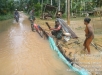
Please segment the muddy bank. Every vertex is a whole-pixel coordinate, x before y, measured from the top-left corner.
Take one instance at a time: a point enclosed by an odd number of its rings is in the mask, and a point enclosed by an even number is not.
[[[87,55],[87,51],[84,52],[83,49],[83,43],[85,38],[84,34],[86,33],[84,33],[85,25],[83,24],[83,20],[80,20],[76,21],[71,21],[71,25],[70,26],[73,31],[77,34],[79,38],[77,39],[71,39],[70,41],[66,42],[63,41],[63,39],[59,41],[59,45],[63,48],[62,49],[61,51],[64,56],[70,58],[74,63],[87,70],[91,73],[94,74],[92,73],[96,74],[95,73],[99,75],[101,75],[102,69],[101,71],[102,67],[101,65],[102,63],[102,48],[101,46],[101,51],[97,50],[93,45],[90,45],[91,49],[91,55]],[[95,37],[92,43],[101,45],[102,36],[100,32],[102,32],[101,28],[100,28],[102,25],[101,26],[101,21],[95,22],[94,25],[93,24],[93,20],[91,23],[94,27],[95,31]],[[53,26],[54,28],[54,22],[52,19],[51,23],[48,19],[48,21],[52,28]],[[45,24],[43,25],[42,25],[45,29],[47,31],[50,33],[50,32]],[[96,33],[97,32],[99,33]]]
[[[87,51],[83,51],[83,43],[85,38],[84,33],[85,35],[84,31],[85,27],[83,23],[84,22],[73,21],[75,22],[71,22],[71,27],[78,36],[80,38],[76,39],[71,39],[70,41],[66,42],[63,41],[63,40],[59,42],[62,47],[62,51],[65,56],[70,58],[73,62],[74,63],[80,66],[81,67],[82,67],[87,70],[93,74],[94,73],[95,75],[98,74],[96,75],[101,75],[102,69],[102,65],[101,67],[102,61],[102,48],[101,44],[102,42],[99,42],[102,40],[102,36],[100,32],[102,32],[101,28],[100,30],[101,24],[100,25],[101,20],[100,23],[98,20],[99,24],[98,22],[96,26],[96,23],[93,25],[95,30],[95,38],[92,43],[94,43],[90,45],[91,49],[91,55],[89,55],[88,56]],[[99,51],[98,47],[96,50],[96,46],[101,48],[100,49]],[[94,44],[97,46],[92,45]],[[92,21],[91,24],[93,24]],[[99,33],[96,33],[97,32]]]

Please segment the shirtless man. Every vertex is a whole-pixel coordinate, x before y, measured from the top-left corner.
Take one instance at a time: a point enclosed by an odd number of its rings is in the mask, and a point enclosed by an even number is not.
[[[84,21],[84,23],[86,26],[85,30],[85,34],[86,38],[83,45],[84,46],[84,50],[88,49],[87,50],[89,55],[90,53],[90,47],[89,47],[91,43],[92,39],[93,41],[94,35],[94,30],[92,26],[91,24],[90,26],[90,23],[91,19],[89,18],[85,18]]]

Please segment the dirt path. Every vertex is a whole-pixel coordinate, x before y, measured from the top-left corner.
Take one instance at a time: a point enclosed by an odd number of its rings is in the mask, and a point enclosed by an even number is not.
[[[58,57],[56,53],[52,50],[51,49],[47,40],[42,39],[36,32],[32,32],[30,26],[30,24],[28,20],[27,16],[26,16],[22,13],[20,13],[20,22],[18,23],[17,24],[14,20],[12,25],[11,23],[12,21],[13,20],[7,21],[0,22],[0,26],[3,27],[1,31],[0,29],[0,75],[78,75],[74,72],[70,71],[67,70],[69,69]],[[6,26],[9,25],[9,27]]]

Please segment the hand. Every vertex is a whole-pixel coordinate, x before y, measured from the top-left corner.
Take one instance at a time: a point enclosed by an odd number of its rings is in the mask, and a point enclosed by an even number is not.
[[[53,28],[50,28],[50,30],[53,30]]]

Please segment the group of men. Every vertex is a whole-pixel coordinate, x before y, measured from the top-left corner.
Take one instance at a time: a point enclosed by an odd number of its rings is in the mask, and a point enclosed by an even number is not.
[[[86,50],[87,48],[88,54],[90,54],[90,49],[89,44],[90,46],[92,39],[93,41],[94,35],[94,33],[92,25],[90,23],[91,19],[89,18],[85,18],[84,21],[85,26],[86,24],[85,33],[86,38],[83,45],[84,46],[84,50]],[[60,24],[58,20],[55,20],[55,27],[54,28],[50,28],[51,32],[51,34],[55,36],[57,39],[61,39],[63,35],[65,36],[67,36],[63,34],[62,26]],[[34,10],[34,9],[30,11],[30,17],[29,18],[33,20],[34,21],[35,21]],[[19,14],[17,10],[17,8],[14,13],[14,18],[16,14],[17,15],[19,16]]]
[[[85,18],[84,21],[85,26],[86,24],[85,32],[85,36],[86,38],[83,45],[84,46],[84,50],[88,49],[87,50],[89,55],[90,53],[90,47],[89,47],[94,37],[94,33],[92,25],[90,23],[91,19],[89,18]],[[66,36],[63,32],[62,27],[57,19],[56,21],[55,19],[55,27],[54,28],[50,28],[51,32],[51,34],[55,36],[57,39],[61,39],[63,37],[61,36]],[[57,18],[61,18],[58,16],[57,14]],[[35,21],[35,16],[34,19]],[[33,12],[33,11],[32,10],[32,12]],[[31,12],[30,11],[30,13],[31,13]],[[32,14],[31,15],[32,17]],[[71,35],[70,34],[70,36],[71,36]]]
[[[85,52],[86,48],[89,55],[91,53],[90,50],[90,45],[92,41],[94,38],[94,29],[92,25],[90,24],[91,20],[91,19],[87,17],[87,18],[84,19],[84,23],[86,27],[85,28],[85,37],[86,37],[83,45],[84,47],[83,51],[84,50]],[[57,39],[62,39],[60,38],[64,35],[65,36],[67,36],[63,34],[62,27],[58,21],[56,19],[55,24],[55,28],[51,28],[49,29],[53,31],[51,32],[53,36],[54,35]]]

